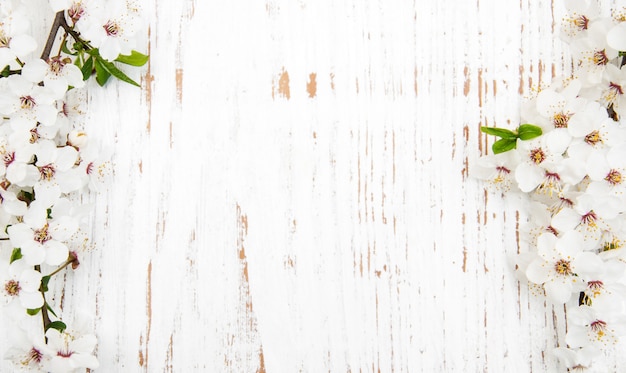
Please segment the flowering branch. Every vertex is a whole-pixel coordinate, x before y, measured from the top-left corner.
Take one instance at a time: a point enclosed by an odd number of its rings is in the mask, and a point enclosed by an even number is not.
[[[143,66],[149,57],[134,50],[134,36],[138,29],[131,24],[139,20],[137,7],[122,0],[107,0],[88,4],[79,0],[50,0],[51,9],[56,13],[40,58],[31,57],[38,45],[30,35],[15,30],[29,30],[26,5],[16,6],[11,2],[0,2],[0,43],[4,53],[0,55],[0,84],[2,91],[0,98],[0,159],[0,227],[9,237],[0,239],[4,245],[0,250],[11,249],[8,261],[0,259],[0,294],[6,305],[16,309],[16,324],[31,342],[24,346],[13,346],[6,355],[22,369],[56,373],[98,368],[99,364],[94,352],[97,340],[90,330],[80,328],[80,321],[67,325],[56,312],[46,296],[50,279],[68,268],[77,269],[79,252],[88,240],[84,226],[86,220],[81,213],[81,194],[95,189],[107,174],[111,162],[101,157],[99,144],[88,137],[82,128],[83,103],[77,100],[75,93],[86,86],[84,82],[92,77],[102,86],[112,77],[137,86],[117,65]],[[62,34],[57,56],[50,56],[60,30]],[[34,317],[41,312],[41,320],[32,325]],[[74,43],[68,47],[68,37],[74,38]]]
[[[489,187],[500,192],[516,192],[524,198],[529,218],[521,232],[528,250],[518,256],[516,270],[522,279],[541,288],[552,304],[564,304],[567,312],[566,339],[552,352],[571,371],[607,372],[602,359],[603,351],[626,335],[626,317],[621,310],[626,298],[626,226],[622,223],[626,213],[626,126],[621,119],[626,110],[626,19],[620,12],[613,18],[601,17],[597,2],[570,2],[572,6],[563,26],[561,37],[571,45],[575,69],[573,76],[556,79],[550,86],[540,88],[521,113],[522,123],[532,123],[534,133],[532,138],[522,138],[522,124],[517,131],[483,127],[482,132],[500,137],[493,145],[493,154],[480,158],[473,175],[488,182]]]

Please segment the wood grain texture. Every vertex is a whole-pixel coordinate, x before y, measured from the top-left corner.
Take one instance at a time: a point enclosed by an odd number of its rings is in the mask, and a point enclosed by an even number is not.
[[[72,317],[77,310],[93,313],[102,372],[564,372],[549,352],[565,335],[564,308],[554,308],[515,279],[509,258],[521,249],[517,229],[525,217],[499,196],[486,193],[482,185],[470,177],[473,159],[488,152],[492,140],[478,132],[481,125],[517,125],[521,96],[530,94],[533,87],[571,69],[568,53],[556,36],[563,10],[551,1],[308,1],[245,1],[145,0],[143,4],[149,33],[141,41],[152,57],[146,70],[129,72],[142,83],[142,90],[113,82],[104,90],[90,89],[88,131],[112,149],[115,173],[103,192],[92,196],[94,249],[84,259],[80,269],[57,280],[54,301],[63,301],[63,316]],[[615,354],[608,356],[613,371],[626,369],[626,357]]]

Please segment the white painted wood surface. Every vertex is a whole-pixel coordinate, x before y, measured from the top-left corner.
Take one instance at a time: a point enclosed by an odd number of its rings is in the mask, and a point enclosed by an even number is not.
[[[56,280],[54,300],[68,319],[80,310],[93,314],[102,372],[564,372],[549,352],[566,331],[563,308],[554,309],[515,280],[508,258],[519,250],[516,231],[522,216],[499,196],[485,193],[482,185],[468,177],[472,159],[488,151],[491,140],[478,132],[481,125],[517,125],[521,96],[571,67],[566,49],[555,36],[563,10],[557,1],[431,1],[285,0],[247,1],[143,0],[149,33],[141,41],[152,57],[148,69],[130,72],[142,82],[143,90],[114,82],[103,91],[93,85],[89,99],[88,131],[113,149],[114,175],[103,192],[94,196],[93,232],[95,248],[83,257],[81,268]],[[611,371],[626,371],[626,357],[616,353],[609,356]]]

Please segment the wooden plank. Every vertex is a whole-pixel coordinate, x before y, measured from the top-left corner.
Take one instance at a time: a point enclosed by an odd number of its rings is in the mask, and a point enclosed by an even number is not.
[[[63,301],[63,316],[71,317],[80,310],[93,314],[101,371],[174,372],[471,372],[485,371],[554,372],[558,364],[548,351],[563,341],[565,321],[563,308],[553,308],[516,281],[509,258],[523,248],[516,231],[525,217],[515,205],[484,191],[481,184],[469,177],[474,159],[489,152],[492,140],[478,132],[481,125],[515,126],[519,119],[520,96],[532,94],[532,88],[571,68],[566,50],[556,38],[563,9],[549,1],[335,1],[237,0],[222,2],[149,0],[143,3],[149,33],[141,40],[152,57],[146,71],[130,73],[142,83],[142,90],[112,81],[104,91],[90,86],[88,132],[111,148],[115,173],[106,188],[92,198],[94,248],[82,261],[82,267],[55,283],[54,301]],[[624,356],[609,356],[614,371],[626,365]]]

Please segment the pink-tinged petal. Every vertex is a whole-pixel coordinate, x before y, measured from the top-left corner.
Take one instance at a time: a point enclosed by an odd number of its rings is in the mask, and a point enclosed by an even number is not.
[[[589,155],[587,160],[586,167],[587,175],[593,180],[603,180],[607,176],[611,169],[611,167],[606,159],[606,156],[604,152],[594,152]]]
[[[603,262],[601,258],[596,254],[592,252],[586,251],[580,253],[573,259],[571,263],[572,271],[580,276],[580,277],[585,278],[590,276],[594,276],[598,274],[602,271]]]
[[[69,251],[66,245],[59,242],[55,240],[50,240],[44,244],[46,253],[46,263],[53,266],[59,265],[68,259]]]
[[[545,176],[545,171],[541,168],[524,163],[522,163],[516,168],[515,173],[515,178],[521,191],[526,192],[524,193],[530,192],[536,188],[543,180]]]
[[[78,157],[78,153],[74,147],[68,146],[57,149],[57,156],[55,161],[58,170],[63,171],[67,170],[75,164]]]
[[[49,232],[53,239],[60,241],[65,241],[69,239],[78,229],[78,222],[73,218],[66,216],[61,216],[60,218],[56,219],[51,223],[49,228]]]
[[[579,232],[574,230],[570,230],[565,232],[556,242],[556,248],[563,258],[573,258],[577,256],[583,249],[582,242],[584,239],[583,235]]]
[[[560,255],[556,250],[557,237],[550,233],[543,233],[537,237],[537,251],[540,256],[547,261],[554,261]]]
[[[547,117],[551,117],[555,112],[555,107],[561,107],[565,105],[566,101],[564,97],[559,93],[556,92],[552,89],[546,89],[539,92],[537,96],[536,104],[537,110],[542,116]]]
[[[564,208],[552,218],[552,226],[559,231],[569,231],[575,229],[581,222],[581,215],[577,213],[577,212],[570,208]]]
[[[42,82],[48,70],[49,66],[45,61],[40,59],[36,59],[28,62],[23,66],[21,75],[31,82],[36,83]]]
[[[19,299],[20,303],[24,308],[29,309],[36,309],[42,307],[44,303],[43,297],[41,293],[37,291],[33,292],[27,292],[21,291],[19,295]]]
[[[21,252],[23,256],[23,260],[30,265],[39,265],[43,263],[45,259],[46,255],[44,248],[40,245],[33,241],[25,244],[21,248]]]
[[[588,336],[587,329],[582,327],[573,326],[569,328],[566,337],[566,342],[569,346],[573,348],[584,347],[590,345],[589,337]]]
[[[40,105],[35,108],[36,115],[38,122],[45,126],[53,126],[56,122],[59,112],[54,106],[48,105]]]
[[[575,325],[583,326],[586,325],[597,319],[595,309],[589,306],[585,305],[581,305],[577,307],[568,308],[567,317],[568,321]]]
[[[611,48],[621,51],[626,51],[626,23],[622,22],[610,29],[606,35],[607,43]]]
[[[566,151],[572,140],[571,136],[566,128],[559,128],[551,131],[545,134],[544,137],[546,144],[546,146],[551,153],[556,154],[562,154]]]
[[[84,335],[70,342],[69,345],[70,350],[75,351],[81,353],[91,353],[94,349],[97,343],[97,338],[93,335]]]
[[[34,235],[34,231],[27,225],[23,223],[18,223],[7,228],[7,232],[8,232],[11,244],[14,247],[21,247],[29,242],[33,240]]]
[[[12,38],[10,42],[10,46],[11,50],[15,53],[17,57],[22,58],[26,57],[30,53],[37,49],[37,43],[33,37],[29,35],[24,34],[22,35],[17,35]]]
[[[40,201],[38,195],[36,200],[32,202],[28,210],[24,216],[24,222],[30,227],[34,229],[39,229],[45,225],[47,221],[47,209],[50,205],[43,204],[41,200]]]
[[[109,61],[114,61],[119,55],[121,51],[120,43],[116,38],[110,37],[106,37],[103,41],[99,49],[101,57]]]
[[[51,182],[37,182],[34,187],[35,193],[37,200],[40,200],[49,206],[54,205],[61,195],[61,191],[59,185],[55,183]]]
[[[41,273],[30,268],[23,270],[19,277],[19,281],[22,289],[28,292],[36,292],[40,287],[42,275]]]
[[[63,70],[66,78],[69,85],[75,88],[82,88],[85,84],[83,78],[82,72],[77,66],[72,64],[69,64],[64,66]]]
[[[525,273],[528,280],[536,284],[543,284],[549,279],[551,270],[548,263],[541,259],[537,259],[530,263],[526,269]]]
[[[571,281],[568,279],[561,279],[557,278],[552,281],[548,281],[544,283],[544,287],[547,296],[553,303],[558,304],[563,304],[567,302],[571,298],[573,287]]]

